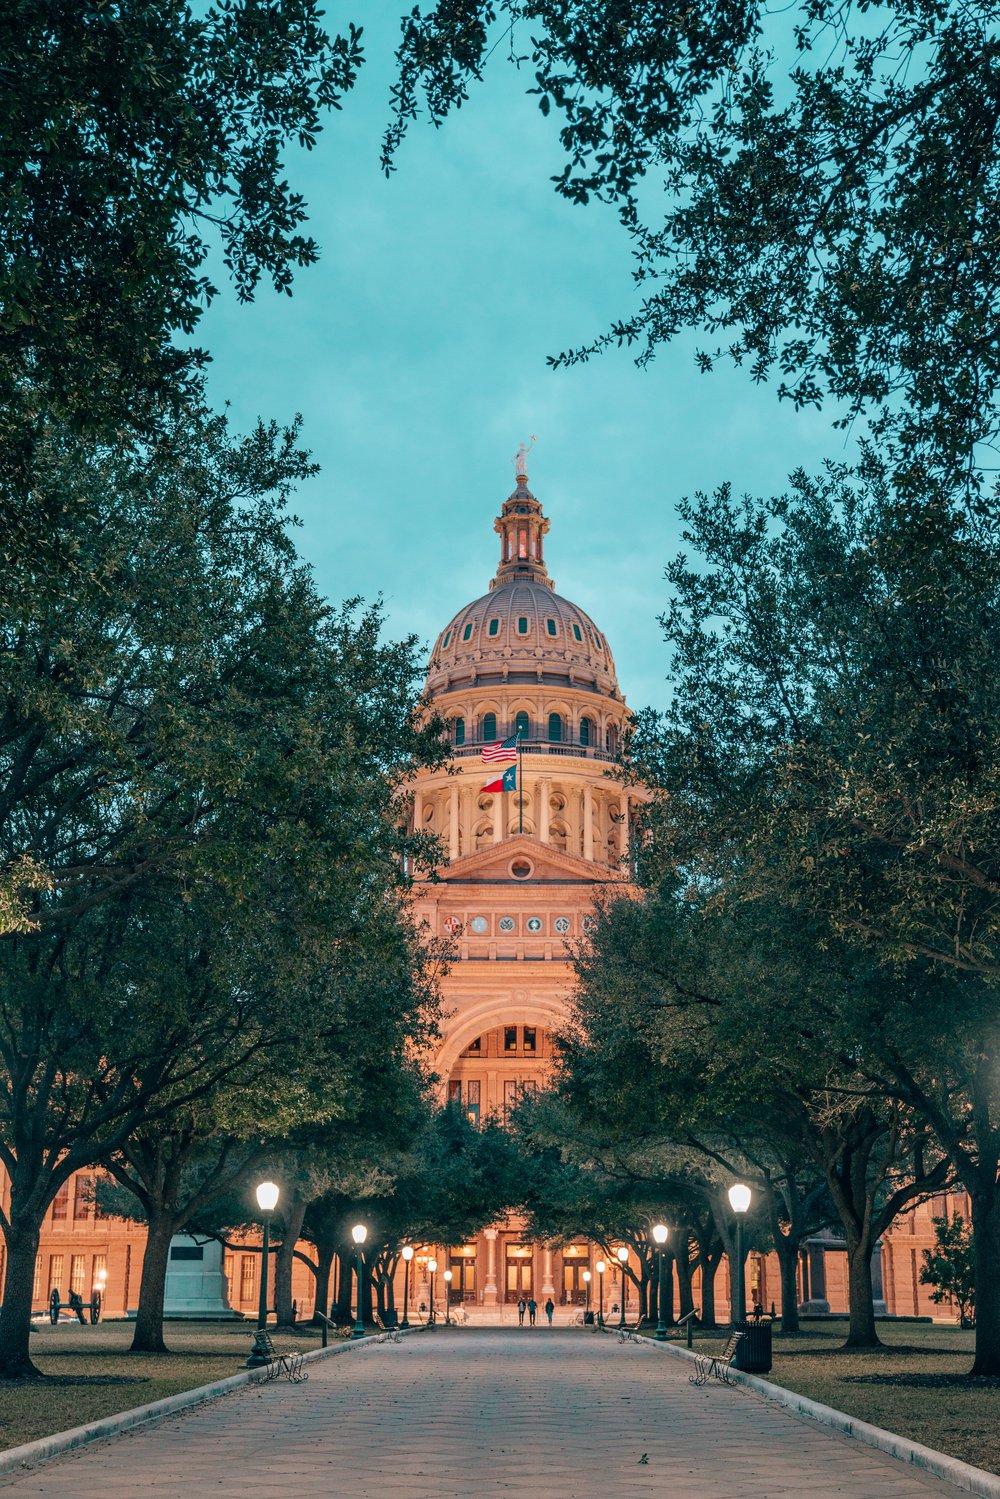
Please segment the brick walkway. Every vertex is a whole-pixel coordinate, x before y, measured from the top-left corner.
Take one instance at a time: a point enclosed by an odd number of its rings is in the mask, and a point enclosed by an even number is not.
[[[779,1496],[864,1499],[956,1499],[961,1490],[768,1404],[744,1389],[691,1386],[685,1362],[587,1332],[538,1330],[441,1330],[311,1363],[309,1383],[297,1388],[284,1383],[246,1389],[213,1404],[93,1446],[0,1482],[13,1495],[68,1499],[200,1499],[208,1494],[226,1499],[392,1499],[619,1499],[775,1499]]]

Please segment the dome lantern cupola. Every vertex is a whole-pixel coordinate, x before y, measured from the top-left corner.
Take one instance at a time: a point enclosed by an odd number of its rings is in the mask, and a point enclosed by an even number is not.
[[[544,562],[543,539],[549,528],[549,520],[543,516],[541,505],[527,487],[526,476],[519,476],[516,488],[504,503],[500,516],[495,522],[495,529],[501,538],[501,557],[496,575],[489,585],[491,589],[505,583],[530,579],[554,588]]]

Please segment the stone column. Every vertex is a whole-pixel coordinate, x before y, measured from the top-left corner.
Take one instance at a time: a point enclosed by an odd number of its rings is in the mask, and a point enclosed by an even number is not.
[[[458,784],[453,782],[450,792],[449,839],[449,848],[450,858],[455,861],[459,856],[459,789]]]
[[[413,800],[413,821],[414,831],[418,832],[422,829],[423,807],[423,793],[419,790],[415,790]]]
[[[547,779],[542,779],[539,784],[539,811],[538,834],[541,842],[548,844],[550,840],[550,830],[549,826],[550,814],[550,794],[551,782]]]
[[[875,1246],[871,1258],[873,1302],[874,1314],[878,1316],[884,1316],[888,1314],[888,1309],[884,1291],[882,1262],[883,1258],[883,1247],[880,1240]]]
[[[621,854],[627,858],[629,851],[630,828],[629,815],[629,800],[627,794],[623,794],[620,803],[620,813],[622,820],[620,824],[621,834]]]
[[[498,1298],[498,1293],[496,1273],[496,1252],[497,1232],[496,1228],[488,1228],[483,1232],[487,1243],[487,1259],[486,1276],[483,1294],[483,1305],[488,1306],[496,1306]]]
[[[495,844],[501,842],[503,835],[502,824],[503,794],[493,793],[493,841]]]
[[[809,1265],[810,1294],[804,1308],[806,1312],[817,1314],[827,1314],[831,1310],[826,1296],[825,1273],[825,1251],[823,1243],[817,1240],[807,1241]]]
[[[553,1253],[550,1247],[546,1245],[543,1251],[543,1281],[541,1291],[542,1298],[555,1297],[555,1288],[553,1278]]]
[[[585,782],[583,793],[583,857],[592,862],[594,858],[593,837],[594,824],[593,810],[593,792],[589,782]]]

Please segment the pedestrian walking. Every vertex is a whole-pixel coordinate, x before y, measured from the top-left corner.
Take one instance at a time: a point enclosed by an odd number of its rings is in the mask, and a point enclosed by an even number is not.
[[[547,1301],[544,1308],[548,1321],[549,1326],[551,1327],[553,1323],[553,1318],[555,1307],[551,1297]]]
[[[523,1326],[525,1313],[527,1305],[523,1297],[517,1303],[519,1326]]]
[[[536,1320],[537,1304],[533,1298],[528,1301],[527,1306],[529,1317],[529,1324],[534,1327]]]

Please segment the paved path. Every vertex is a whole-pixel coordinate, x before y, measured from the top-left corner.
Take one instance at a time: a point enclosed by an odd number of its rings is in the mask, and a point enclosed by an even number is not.
[[[225,1399],[0,1481],[12,1495],[68,1499],[247,1499],[536,1499],[776,1499],[780,1496],[864,1499],[958,1499],[959,1489],[766,1403],[744,1388],[692,1387],[684,1361],[585,1332],[538,1330],[439,1331],[407,1338],[402,1344],[371,1346],[312,1363],[307,1385],[251,1387]]]

